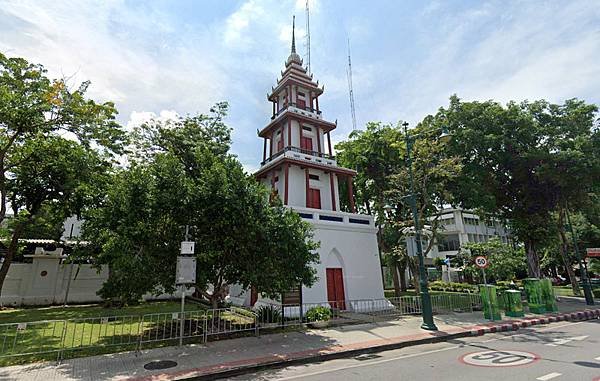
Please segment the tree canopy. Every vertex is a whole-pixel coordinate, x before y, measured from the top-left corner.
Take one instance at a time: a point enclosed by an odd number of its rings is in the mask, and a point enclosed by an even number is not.
[[[53,214],[52,218],[63,219],[82,210],[90,199],[97,197],[91,190],[111,168],[113,154],[122,152],[125,136],[124,132],[115,120],[116,111],[112,102],[98,103],[84,97],[90,82],[84,82],[73,90],[64,79],[52,80],[46,76],[46,70],[40,65],[32,64],[21,58],[9,58],[0,53],[0,222],[5,221],[9,206],[13,213],[10,231],[6,231],[7,249],[0,271],[0,291],[13,259],[19,248],[19,239],[48,218],[49,213]]]
[[[311,240],[312,230],[296,213],[278,203],[269,203],[268,191],[251,176],[245,174],[239,161],[229,153],[230,129],[223,121],[228,106],[223,102],[213,108],[210,115],[185,116],[173,121],[151,121],[134,132],[132,166],[118,174],[101,205],[86,216],[85,235],[100,248],[96,264],[109,266],[111,275],[99,293],[106,298],[117,298],[123,301],[137,300],[145,293],[172,292],[175,285],[175,267],[184,225],[189,225],[196,245],[197,269],[196,290],[216,306],[228,293],[228,286],[232,284],[255,288],[271,297],[304,284],[311,285],[316,279],[312,264],[317,261],[316,243]]]

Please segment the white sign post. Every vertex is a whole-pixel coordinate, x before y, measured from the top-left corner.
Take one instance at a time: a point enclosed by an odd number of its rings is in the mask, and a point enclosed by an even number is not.
[[[483,283],[485,288],[488,295],[488,301],[490,316],[490,321],[494,321],[493,309],[492,305],[491,296],[491,292],[487,286],[486,276],[485,273],[485,268],[489,267],[489,262],[485,256],[477,256],[475,259],[475,265],[481,269],[482,273]]]
[[[185,319],[185,293],[186,285],[194,284],[196,280],[196,259],[193,255],[195,250],[195,242],[191,241],[188,241],[188,228],[186,225],[186,241],[181,242],[180,252],[180,256],[177,257],[176,280],[176,285],[180,286],[181,294],[180,332],[179,345],[182,346],[183,342]]]

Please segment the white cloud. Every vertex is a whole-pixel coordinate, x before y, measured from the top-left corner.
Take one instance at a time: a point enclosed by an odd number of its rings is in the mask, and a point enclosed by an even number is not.
[[[151,120],[162,121],[170,121],[179,120],[180,114],[173,110],[161,110],[158,115],[153,112],[143,111],[141,112],[133,111],[130,115],[128,122],[126,123],[126,127],[128,130],[132,130]]]

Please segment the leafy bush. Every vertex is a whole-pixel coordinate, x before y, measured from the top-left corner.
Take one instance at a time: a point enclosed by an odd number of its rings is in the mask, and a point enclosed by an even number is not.
[[[331,309],[327,307],[321,306],[317,306],[319,307],[314,307],[308,310],[305,315],[307,320],[307,321],[311,322],[316,321],[327,321],[331,319],[332,315]]]
[[[497,289],[501,291],[508,290],[518,290],[523,287],[522,286],[522,282],[520,281],[513,282],[511,281],[497,281],[496,283]]]
[[[435,281],[428,284],[431,291],[455,292],[472,293],[477,292],[477,286],[466,283],[447,282],[439,281]]]
[[[254,318],[255,314],[251,311],[247,309],[239,307],[233,306],[234,307],[230,307],[230,310],[235,313],[239,315],[245,316],[250,318]]]
[[[258,321],[262,323],[277,323],[281,321],[281,311],[278,306],[270,305],[263,305],[258,308],[256,312]]]

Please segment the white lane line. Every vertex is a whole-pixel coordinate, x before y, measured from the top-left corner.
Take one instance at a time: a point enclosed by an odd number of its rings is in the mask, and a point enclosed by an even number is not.
[[[279,381],[284,381],[307,377],[329,373],[340,371],[353,368],[357,368],[380,364],[414,357],[422,356],[434,353],[442,352],[455,349],[467,347],[469,344],[463,345],[456,345],[449,347],[433,350],[405,355],[384,359],[367,362],[360,364],[350,365],[327,369],[322,370],[309,373],[305,373],[276,379]],[[582,324],[584,322],[570,322],[565,324],[557,325],[550,327],[535,329],[535,331],[545,331],[558,328]],[[484,341],[479,342],[484,343],[502,340],[516,336],[521,336],[527,334],[516,334],[514,335],[510,335],[499,337]]]
[[[598,357],[596,357],[595,360],[600,361],[600,356]]]
[[[561,339],[554,339],[553,343],[549,343],[545,345],[550,346],[557,347],[555,346],[566,344],[572,341],[580,341],[584,340],[590,336],[585,335],[587,336],[580,336],[567,338]]]
[[[563,375],[560,373],[555,372],[536,378],[536,380],[543,381],[547,381],[560,376]]]

